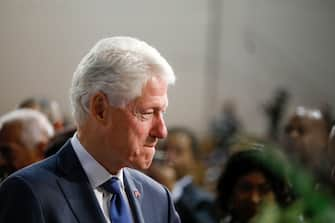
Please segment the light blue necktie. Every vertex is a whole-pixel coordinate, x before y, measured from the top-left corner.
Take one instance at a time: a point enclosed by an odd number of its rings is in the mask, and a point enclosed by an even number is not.
[[[102,186],[105,190],[113,194],[113,195],[110,201],[109,212],[109,216],[112,223],[132,223],[131,213],[129,209],[129,207],[126,201],[122,195],[121,188],[121,183],[119,179],[115,177],[112,177],[111,179],[105,182]]]

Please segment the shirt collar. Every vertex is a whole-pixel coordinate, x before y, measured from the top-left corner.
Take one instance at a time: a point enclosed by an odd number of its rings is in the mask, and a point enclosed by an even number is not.
[[[71,143],[74,150],[87,176],[91,185],[93,189],[97,188],[112,177],[116,177],[120,180],[121,184],[121,186],[124,190],[123,172],[123,168],[115,175],[111,175],[100,163],[96,161],[93,157],[83,146],[80,142],[77,136],[76,132],[75,134],[71,139]]]
[[[175,183],[172,190],[172,198],[174,201],[178,201],[182,195],[183,193],[184,188],[188,185],[192,183],[192,176],[188,175],[182,178]]]

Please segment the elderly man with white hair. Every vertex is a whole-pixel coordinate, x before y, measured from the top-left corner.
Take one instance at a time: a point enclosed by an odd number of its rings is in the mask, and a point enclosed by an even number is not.
[[[0,222],[24,223],[40,223],[44,222],[63,223],[99,223],[180,223],[179,217],[175,210],[169,191],[164,187],[136,169],[146,169],[150,166],[158,139],[166,137],[167,133],[163,115],[167,108],[168,102],[167,92],[169,84],[174,84],[175,76],[171,67],[155,48],[140,40],[129,37],[113,37],[100,40],[82,60],[74,73],[70,95],[77,132],[62,148],[59,152],[44,161],[16,173],[5,180],[0,188]]]
[[[0,152],[1,153],[5,163],[7,171],[10,173],[29,165],[44,158],[44,150],[50,139],[53,136],[54,132],[52,125],[42,113],[31,109],[19,109],[10,112],[0,117],[0,143],[1,147]]]

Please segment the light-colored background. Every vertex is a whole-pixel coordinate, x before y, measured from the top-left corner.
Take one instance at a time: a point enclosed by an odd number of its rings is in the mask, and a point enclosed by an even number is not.
[[[222,102],[228,98],[236,101],[239,114],[247,131],[261,135],[265,132],[266,122],[260,105],[270,99],[276,88],[284,86],[291,92],[290,110],[297,105],[318,106],[326,101],[335,106],[334,94],[335,66],[335,0],[171,0],[167,1],[159,0],[134,1],[128,0],[117,1],[105,0],[0,0],[0,88],[0,115],[12,109],[18,102],[30,96],[46,97],[58,100],[66,113],[70,113],[68,98],[68,90],[73,72],[80,59],[97,40],[106,36],[121,35],[135,36],[148,42],[160,50],[174,68],[177,75],[177,83],[170,91],[170,104],[167,116],[168,125],[187,125],[201,135],[207,134],[209,121],[219,112]]]

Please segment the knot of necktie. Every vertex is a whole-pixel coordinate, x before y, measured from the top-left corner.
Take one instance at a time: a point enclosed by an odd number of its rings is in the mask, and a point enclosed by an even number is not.
[[[112,223],[130,223],[132,222],[131,213],[128,206],[127,202],[123,196],[121,192],[121,183],[119,179],[115,177],[113,177],[101,185],[103,189],[104,188],[107,192],[114,194],[113,195],[110,201],[109,208],[109,216]]]
[[[112,178],[108,180],[104,183],[103,182],[102,186],[106,191],[111,193],[114,194],[121,194],[121,183],[119,179],[115,177],[112,177]]]

